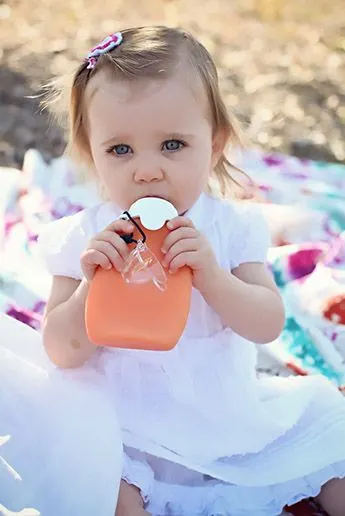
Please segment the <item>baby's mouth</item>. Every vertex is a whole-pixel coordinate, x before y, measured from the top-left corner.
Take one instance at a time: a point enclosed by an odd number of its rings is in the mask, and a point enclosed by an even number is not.
[[[146,194],[136,198],[136,201],[140,200],[138,199],[150,198],[154,198],[163,200],[168,202],[173,205],[174,205],[174,201],[169,197],[164,195],[156,194]]]
[[[164,196],[152,194],[147,194],[149,195],[145,195],[144,197],[155,198],[163,199],[164,200],[169,200]]]

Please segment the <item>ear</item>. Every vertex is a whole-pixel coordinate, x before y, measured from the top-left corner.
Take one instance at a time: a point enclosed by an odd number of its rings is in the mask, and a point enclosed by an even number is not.
[[[217,164],[224,151],[225,148],[228,141],[228,133],[226,129],[222,128],[220,128],[214,135],[212,141],[212,168],[214,168]]]

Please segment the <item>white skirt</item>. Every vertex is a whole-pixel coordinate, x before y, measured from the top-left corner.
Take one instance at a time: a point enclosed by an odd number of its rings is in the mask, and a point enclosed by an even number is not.
[[[0,515],[2,505],[12,511],[20,511],[27,507],[35,509],[43,516],[114,516],[122,470],[123,454],[121,433],[116,416],[103,387],[101,377],[87,366],[77,371],[59,371],[50,362],[44,353],[39,333],[7,316],[0,315]]]
[[[208,337],[184,336],[175,348],[168,352],[162,352],[104,349],[93,361],[94,368],[108,381],[108,391],[112,393],[123,432],[125,445],[177,463],[227,482],[251,485],[266,485],[291,479],[290,472],[277,467],[260,472],[260,452],[273,443],[283,443],[277,447],[283,458],[289,454],[285,448],[283,436],[293,428],[298,428],[302,442],[306,433],[312,441],[316,439],[316,449],[323,441],[319,437],[326,429],[331,437],[327,456],[321,458],[317,455],[310,465],[307,459],[305,466],[290,471],[295,477],[314,472],[337,461],[345,459],[345,399],[327,379],[320,375],[284,378],[266,377],[258,379],[255,371],[256,359],[256,350],[253,344],[225,330]],[[257,453],[258,469],[253,464],[247,469],[237,465],[237,460],[224,464],[217,459],[232,456],[253,457]]]
[[[126,448],[124,456],[124,467],[123,478],[129,483],[139,488],[147,511],[154,516],[280,516],[285,506],[293,505],[302,500],[314,497],[319,494],[321,487],[332,478],[345,478],[345,461],[328,466],[317,472],[281,483],[264,486],[246,486],[226,483],[175,464],[131,448]],[[287,465],[281,464],[282,469]]]
[[[18,511],[26,507],[34,507],[44,516],[93,515],[114,516],[117,496],[121,476],[141,489],[149,511],[156,516],[170,515],[177,516],[221,515],[226,516],[267,516],[279,514],[284,506],[318,493],[322,485],[332,478],[345,476],[345,401],[327,381],[317,378],[293,379],[299,383],[305,380],[309,391],[314,389],[314,396],[299,421],[288,431],[257,452],[226,456],[206,464],[175,453],[154,442],[149,446],[146,438],[141,437],[142,424],[136,427],[136,433],[122,427],[122,433],[117,419],[121,412],[116,404],[112,384],[97,365],[108,356],[105,352],[101,359],[96,355],[88,364],[77,370],[63,371],[56,369],[49,361],[44,353],[39,333],[5,316],[0,316],[0,435],[2,439],[0,462],[0,503],[12,511]],[[262,396],[271,399],[285,391],[287,386],[285,378],[279,389],[276,384],[278,378],[263,383]],[[122,442],[127,449],[123,455]]]

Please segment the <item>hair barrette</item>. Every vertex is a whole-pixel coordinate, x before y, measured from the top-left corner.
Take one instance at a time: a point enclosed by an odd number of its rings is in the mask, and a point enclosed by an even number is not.
[[[123,39],[121,32],[117,32],[108,36],[100,43],[96,46],[90,50],[85,59],[88,63],[87,69],[93,69],[95,66],[99,57],[99,56],[111,51],[114,48],[120,45]]]

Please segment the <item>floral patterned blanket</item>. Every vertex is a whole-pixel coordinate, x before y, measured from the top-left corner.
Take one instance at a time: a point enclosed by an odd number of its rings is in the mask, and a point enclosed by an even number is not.
[[[241,166],[258,184],[260,201],[270,227],[272,236],[272,246],[269,252],[268,261],[285,301],[287,317],[285,327],[279,339],[273,343],[259,348],[258,374],[286,375],[291,374],[305,375],[319,373],[325,375],[345,392],[345,166],[307,161],[281,155],[267,154],[251,149],[244,154]],[[1,168],[0,213],[3,222],[0,228],[0,310],[39,330],[45,301],[49,292],[51,278],[41,265],[35,253],[36,239],[41,224],[78,211],[97,202],[99,195],[92,185],[78,182],[72,164],[65,158],[58,158],[47,164],[36,150],[28,150],[22,170]],[[323,514],[311,503],[306,502],[289,509],[295,516]]]

